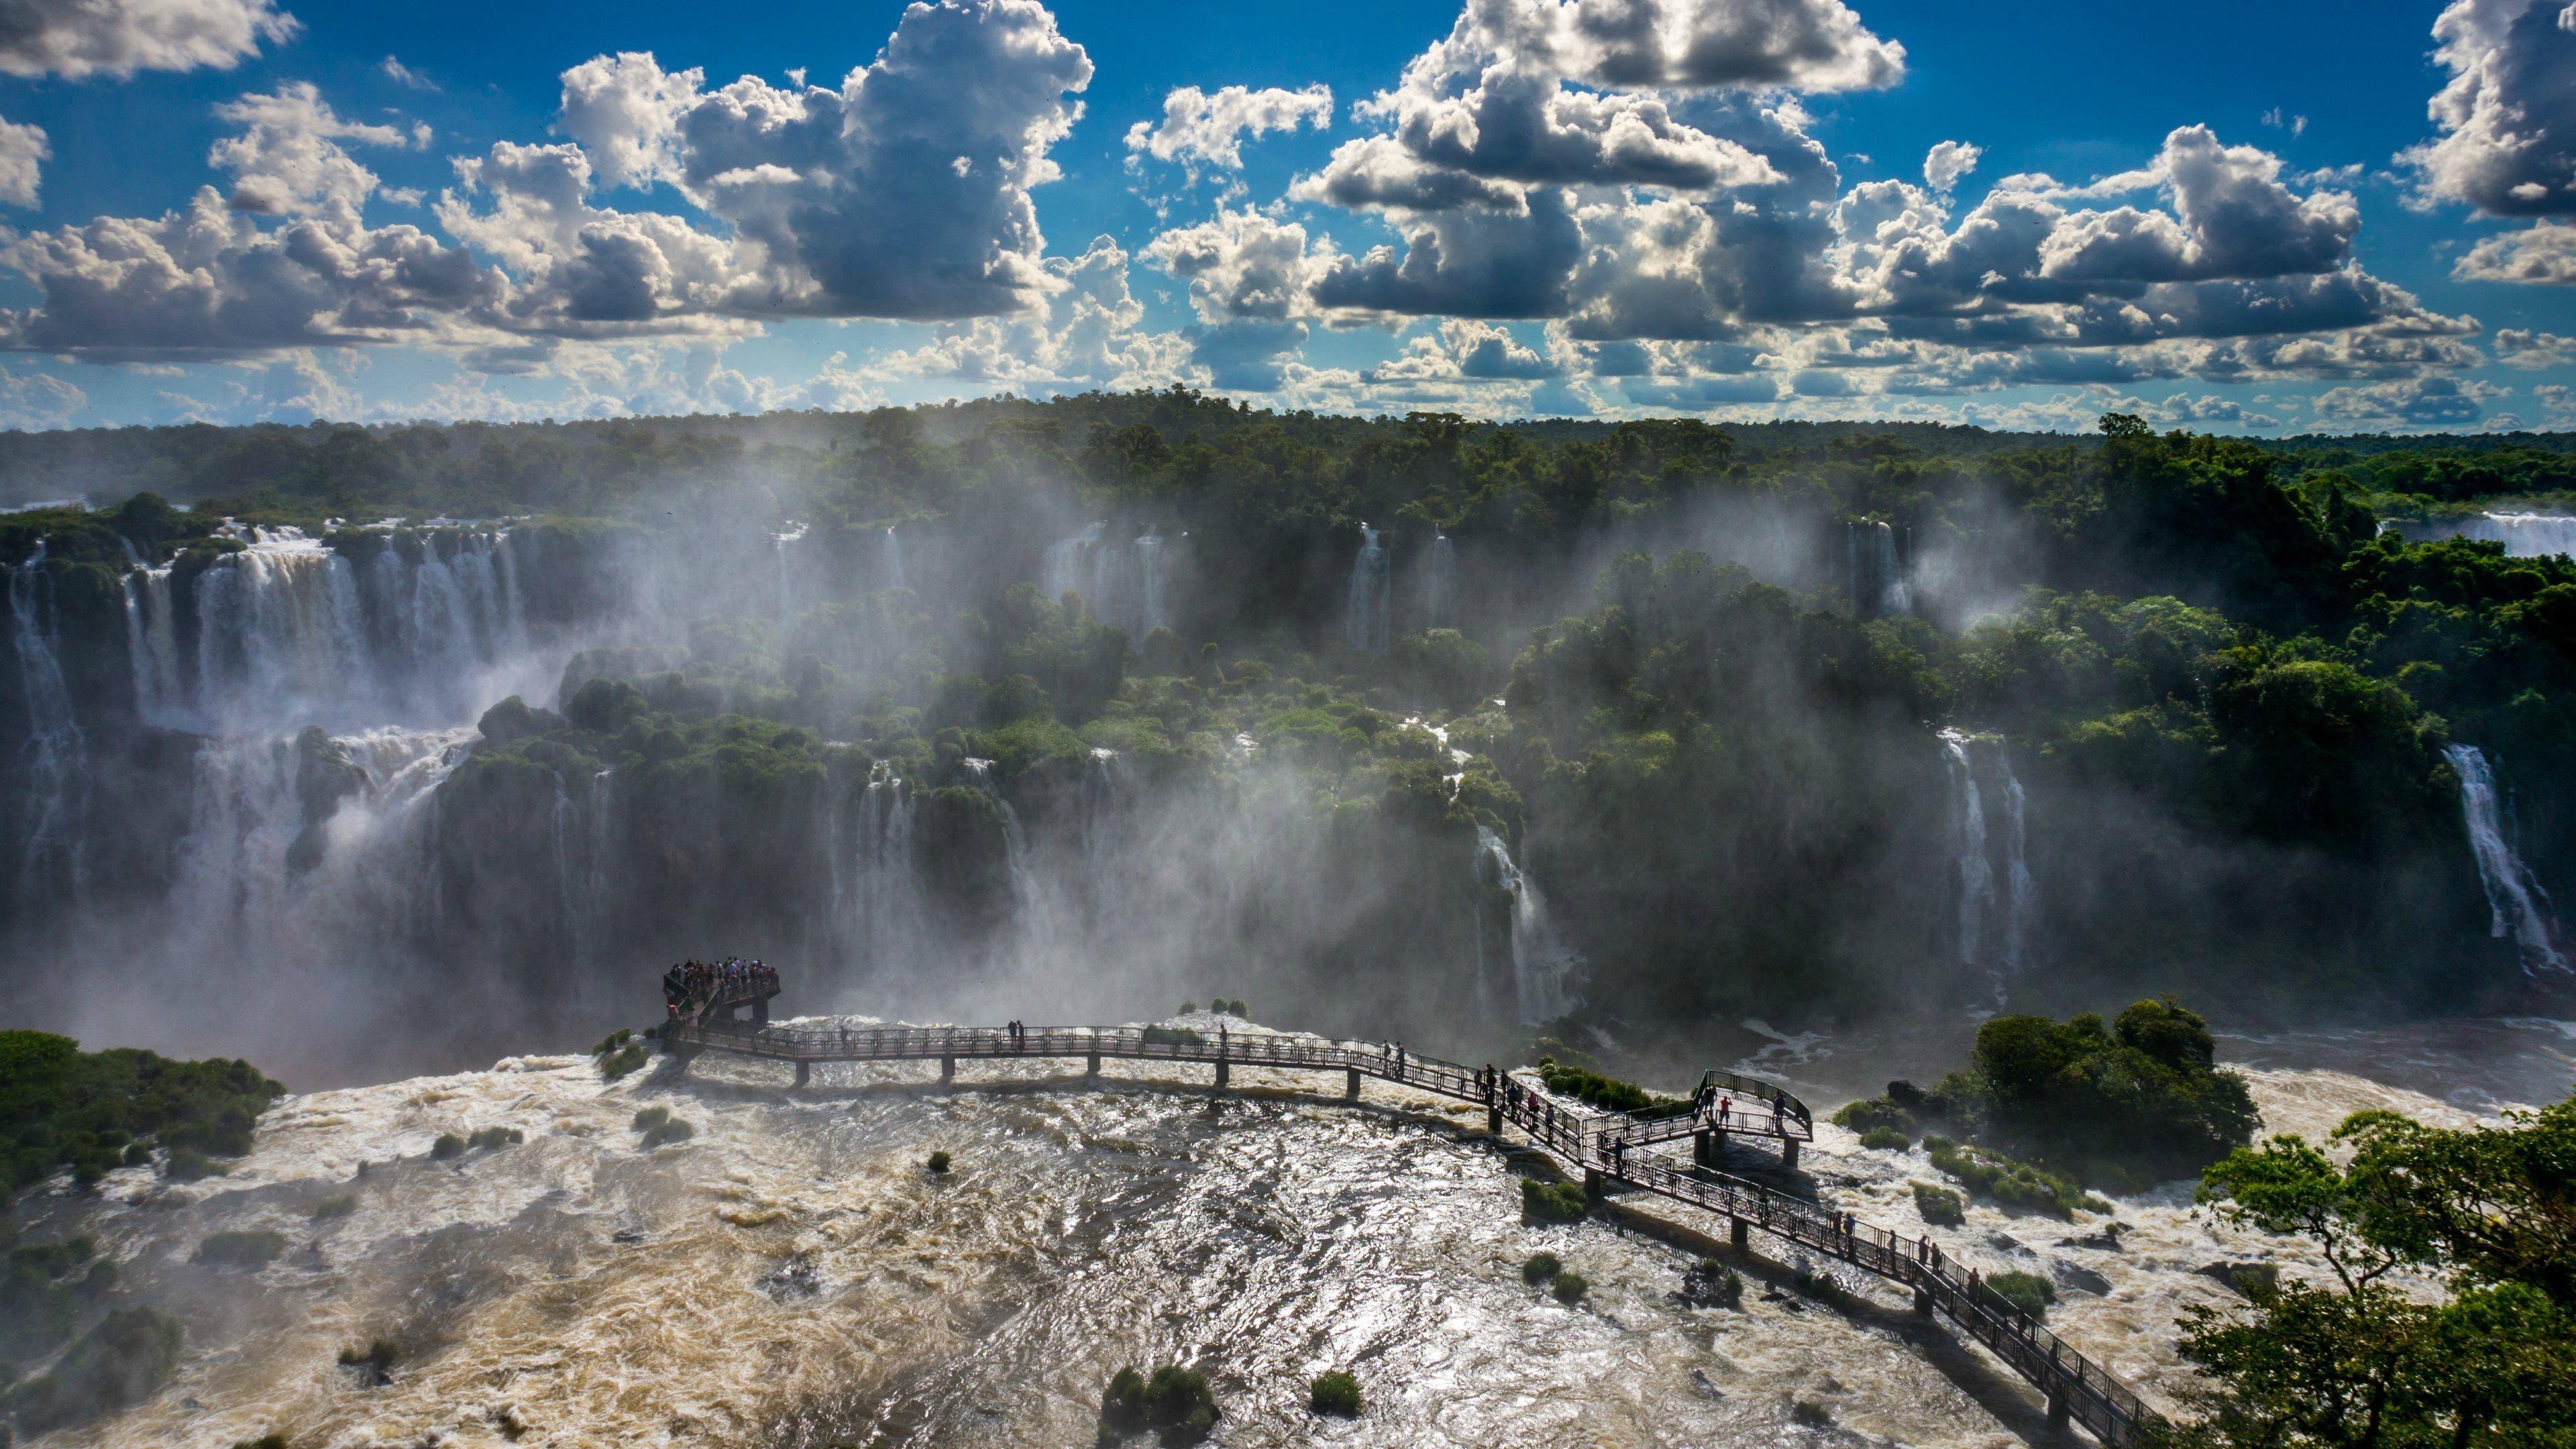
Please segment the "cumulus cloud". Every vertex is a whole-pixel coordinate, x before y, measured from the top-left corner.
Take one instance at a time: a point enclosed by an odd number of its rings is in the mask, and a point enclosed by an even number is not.
[[[1946,195],[1954,190],[1959,180],[1974,170],[1982,154],[1981,148],[1973,144],[1946,140],[1935,144],[1927,154],[1924,169],[1926,183],[1934,192]]]
[[[2576,213],[2576,27],[2563,0],[2453,0],[2434,22],[2435,59],[2450,71],[2450,80],[2428,106],[2441,135],[2400,155],[2400,161],[2414,170],[2426,197],[2470,203],[2493,215],[2554,216]]]
[[[140,70],[184,71],[204,67],[227,69],[256,53],[263,42],[286,43],[302,30],[299,21],[275,8],[274,0],[12,0],[0,5],[0,71],[20,76],[109,74],[123,78]]]
[[[40,371],[16,372],[0,366],[0,426],[29,430],[62,427],[89,402],[84,391],[71,383]]]
[[[2483,238],[2453,266],[2455,277],[2471,280],[2566,285],[2576,284],[2576,223],[2543,220],[2526,229]]]
[[[329,209],[354,220],[358,207],[379,188],[379,178],[339,144],[342,140],[383,147],[425,146],[430,138],[426,126],[408,132],[399,127],[349,121],[338,116],[311,83],[291,82],[271,94],[249,94],[215,107],[216,118],[243,128],[239,134],[218,140],[209,151],[208,165],[236,175],[231,204],[239,210],[271,215],[309,215]]]
[[[2494,335],[2493,352],[2499,360],[2517,368],[2535,369],[2576,364],[2576,339],[2552,333],[2525,329],[2502,328]]]
[[[944,326],[930,344],[891,356],[870,371],[879,376],[933,377],[1010,386],[1029,396],[1078,389],[1131,390],[1161,387],[1182,380],[1188,346],[1180,337],[1143,330],[1144,308],[1131,292],[1129,252],[1104,234],[1078,256],[1049,258],[1046,265],[1057,285],[1044,310]]]
[[[2319,420],[2383,427],[2435,428],[2463,426],[2477,421],[2483,412],[2482,397],[2491,391],[2473,382],[2466,383],[2450,377],[2431,376],[2360,386],[2336,387],[2319,394],[2312,406]]]
[[[1147,155],[1161,161],[1239,170],[1243,164],[1240,141],[1248,135],[1256,139],[1271,132],[1291,132],[1304,123],[1321,132],[1330,126],[1335,102],[1329,87],[1317,83],[1300,89],[1225,87],[1210,95],[1194,85],[1173,89],[1166,97],[1160,123],[1135,122],[1126,133],[1125,144],[1134,159]]]
[[[31,209],[38,206],[42,163],[52,157],[47,134],[40,126],[0,121],[0,202]]]

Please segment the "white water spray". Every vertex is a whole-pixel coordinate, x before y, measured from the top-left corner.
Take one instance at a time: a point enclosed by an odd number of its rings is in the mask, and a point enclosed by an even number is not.
[[[23,763],[27,793],[21,861],[20,899],[30,899],[41,885],[65,889],[76,899],[87,882],[82,836],[90,783],[85,736],[75,720],[61,664],[50,587],[40,607],[39,583],[46,580],[47,543],[40,539],[28,559],[8,573],[11,642],[18,663],[29,728]]]
[[[1354,561],[1347,588],[1345,627],[1346,638],[1352,648],[1382,655],[1390,644],[1391,577],[1388,557],[1379,531],[1363,523],[1360,527],[1364,542]]]

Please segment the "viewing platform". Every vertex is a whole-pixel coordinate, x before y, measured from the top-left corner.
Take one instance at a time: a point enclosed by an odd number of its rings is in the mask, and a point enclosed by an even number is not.
[[[1782,1086],[1732,1072],[1708,1071],[1688,1103],[1665,1111],[1634,1114],[1593,1109],[1564,1101],[1510,1072],[1428,1058],[1391,1044],[1342,1042],[1297,1035],[1159,1026],[1008,1028],[768,1024],[768,1005],[779,989],[774,974],[714,992],[674,1015],[662,1034],[666,1051],[684,1060],[706,1050],[794,1064],[796,1086],[808,1086],[814,1062],[939,1062],[941,1083],[953,1083],[959,1060],[1082,1059],[1093,1077],[1109,1059],[1208,1064],[1216,1090],[1228,1088],[1234,1066],[1344,1074],[1344,1095],[1357,1099],[1367,1077],[1481,1105],[1494,1135],[1514,1127],[1541,1149],[1579,1171],[1596,1200],[1614,1182],[1727,1218],[1732,1245],[1746,1251],[1754,1228],[1910,1289],[1916,1312],[1944,1319],[1987,1348],[2044,1396],[2051,1424],[2079,1424],[2105,1445],[2121,1449],[2160,1431],[2164,1423],[2133,1391],[1988,1289],[1974,1270],[1951,1260],[1926,1234],[1913,1240],[1715,1168],[1729,1135],[1778,1143],[1784,1168],[1795,1170],[1802,1145],[1813,1140],[1812,1112]],[[1693,1144],[1688,1161],[1656,1149],[1686,1140]]]

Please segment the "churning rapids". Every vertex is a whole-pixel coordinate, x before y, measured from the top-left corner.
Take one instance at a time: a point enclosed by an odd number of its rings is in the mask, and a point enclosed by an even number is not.
[[[1486,1139],[1479,1110],[1373,1082],[1356,1108],[1329,1098],[1311,1077],[1241,1068],[1228,1095],[1207,1096],[1204,1071],[1115,1063],[1097,1086],[1053,1063],[961,1064],[958,1091],[938,1093],[924,1067],[823,1067],[802,1092],[775,1066],[702,1057],[683,1081],[661,1062],[612,1086],[582,1057],[530,1057],[478,1072],[287,1097],[269,1111],[254,1152],[222,1179],[169,1186],[140,1168],[111,1174],[100,1197],[35,1196],[33,1230],[95,1233],[130,1287],[181,1315],[190,1335],[179,1377],[155,1398],[63,1441],[217,1449],[276,1430],[298,1445],[1058,1445],[1090,1442],[1102,1383],[1119,1365],[1184,1361],[1208,1370],[1226,1414],[1215,1444],[1501,1445],[1856,1442],[1995,1447],[2040,1435],[2040,1407],[2010,1376],[1850,1269],[1834,1273],[1848,1298],[1800,1287],[1788,1262],[1753,1261],[1742,1310],[1686,1308],[1673,1295],[1695,1251],[1613,1211],[1568,1228],[1523,1225],[1514,1176],[1539,1160]],[[2183,1380],[2172,1325],[2184,1305],[2231,1301],[2205,1266],[2270,1258],[2295,1274],[2315,1267],[2193,1213],[2178,1185],[2115,1202],[2120,1231],[1972,1207],[1964,1228],[1928,1232],[1974,1264],[2049,1272],[2063,1293],[2050,1326],[2167,1408]],[[2386,1106],[2452,1125],[2564,1090],[2576,1025],[2532,1020],[2230,1041],[2272,1129],[2319,1135],[2350,1110]],[[1807,1172],[1824,1199],[1907,1234],[1923,1230],[1906,1183],[1936,1177],[1919,1153],[1869,1152],[1821,1120]],[[1925,1040],[1778,1038],[1744,1064],[1834,1101],[1832,1082],[1934,1047]],[[279,1231],[291,1247],[254,1277],[189,1261],[209,1232]],[[1355,1371],[1371,1407],[1348,1424],[1307,1415],[1303,1386],[1326,1367]],[[1522,1284],[1517,1264],[1545,1248],[1592,1280],[1591,1300],[1571,1309]],[[334,1357],[377,1336],[404,1345],[388,1384],[367,1388]],[[527,1142],[442,1164],[426,1157],[434,1137],[516,1127]],[[695,1140],[645,1153],[629,1123],[652,1104],[694,1123]],[[1798,1400],[1827,1407],[1835,1428],[1797,1426]],[[934,1148],[957,1158],[945,1179],[920,1167]],[[353,1194],[348,1215],[317,1220],[317,1204]],[[1668,1203],[1641,1212],[1707,1232]],[[1748,1173],[1767,1160],[1745,1149],[1726,1166]]]

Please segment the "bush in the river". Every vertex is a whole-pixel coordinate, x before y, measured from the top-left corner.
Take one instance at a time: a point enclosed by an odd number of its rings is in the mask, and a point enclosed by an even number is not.
[[[934,1175],[946,1174],[951,1168],[951,1154],[944,1150],[935,1150],[928,1155],[925,1164],[927,1170]]]
[[[1551,1284],[1551,1293],[1560,1302],[1569,1306],[1581,1302],[1588,1293],[1588,1280],[1578,1273],[1566,1271],[1556,1275]]]
[[[664,1145],[690,1140],[695,1134],[693,1126],[685,1120],[674,1117],[667,1107],[657,1106],[638,1110],[633,1119],[633,1127],[642,1134],[640,1146],[646,1151]]]
[[[650,1059],[650,1051],[640,1042],[628,1042],[600,1058],[600,1068],[605,1081],[615,1082],[645,1065]]]
[[[662,1106],[653,1106],[637,1110],[632,1119],[631,1126],[638,1131],[649,1131],[667,1123],[673,1118],[669,1108]]]
[[[1833,1426],[1834,1419],[1829,1409],[1821,1403],[1810,1400],[1796,1400],[1791,1404],[1790,1417],[1793,1422],[1803,1427],[1820,1428]]]
[[[190,1182],[223,1175],[224,1169],[207,1154],[194,1148],[177,1148],[170,1152],[163,1165],[163,1174],[170,1180],[178,1182]]]
[[[181,1061],[127,1048],[85,1054],[71,1038],[33,1031],[0,1031],[0,1190],[13,1193],[68,1165],[82,1184],[92,1184],[114,1167],[148,1162],[152,1142],[170,1150],[173,1163],[197,1176],[212,1175],[211,1159],[247,1153],[258,1116],[284,1089],[243,1061]]]
[[[1833,1123],[1862,1135],[1865,1145],[1872,1132],[1893,1132],[1910,1141],[1918,1129],[1913,1113],[1886,1096],[1855,1101],[1840,1108],[1832,1116]]]
[[[232,1449],[289,1449],[289,1442],[283,1434],[272,1432],[253,1440],[238,1441]]]
[[[2005,1271],[1986,1276],[1982,1281],[1984,1294],[1990,1301],[1989,1305],[2014,1310],[2035,1319],[2044,1317],[2047,1307],[2055,1301],[2055,1290],[2052,1282],[2044,1276],[2018,1271]]]
[[[432,1160],[445,1161],[461,1157],[466,1151],[465,1140],[452,1133],[443,1133],[433,1143],[430,1153]]]
[[[1873,1150],[1903,1150],[1910,1147],[1912,1140],[1905,1132],[1887,1127],[1873,1127],[1860,1134],[1859,1143],[1863,1148]]]
[[[1118,1371],[1105,1391],[1100,1415],[1105,1437],[1159,1428],[1168,1442],[1194,1443],[1210,1432],[1221,1415],[1204,1374],[1172,1365],[1157,1368],[1149,1379],[1131,1366]]]
[[[1358,1417],[1362,1411],[1362,1396],[1358,1380],[1349,1372],[1331,1371],[1317,1377],[1310,1386],[1310,1407],[1315,1413],[1343,1417]]]
[[[390,1340],[378,1337],[363,1347],[342,1348],[338,1356],[339,1366],[353,1370],[364,1386],[375,1387],[390,1382],[392,1365],[400,1358],[400,1348]]]
[[[1193,999],[1181,1003],[1176,1014],[1183,1015],[1194,1014],[1198,1009],[1198,1003]]]
[[[1532,1179],[1524,1179],[1521,1188],[1523,1213],[1531,1221],[1542,1223],[1568,1223],[1581,1220],[1588,1214],[1590,1204],[1582,1188],[1572,1183],[1545,1183]]]
[[[288,1241],[280,1234],[272,1231],[253,1230],[220,1232],[210,1235],[201,1242],[195,1254],[195,1261],[214,1266],[255,1270],[264,1267],[284,1251]]]
[[[1540,1058],[1537,1069],[1548,1090],[1559,1095],[1574,1097],[1590,1105],[1612,1111],[1633,1112],[1671,1109],[1684,1105],[1683,1099],[1660,1097],[1630,1083],[1605,1076],[1581,1067],[1559,1064],[1551,1055]]]
[[[1917,1181],[1910,1184],[1915,1204],[1919,1214],[1927,1224],[1942,1226],[1958,1226],[1964,1222],[1964,1202],[1956,1192],[1928,1183]]]
[[[2070,1218],[2075,1210],[2109,1211],[2109,1203],[2087,1196],[2075,1182],[1985,1148],[1948,1143],[1946,1139],[1925,1139],[1933,1166],[1961,1182],[1974,1194],[2008,1206]]]
[[[1684,1275],[1680,1296],[1685,1303],[1694,1307],[1717,1307],[1734,1308],[1740,1306],[1743,1289],[1743,1279],[1732,1267],[1713,1257],[1701,1257]]]
[[[315,1220],[329,1220],[348,1216],[354,1212],[357,1204],[355,1196],[350,1194],[337,1194],[324,1199],[315,1206],[311,1215]]]
[[[1531,1255],[1523,1263],[1521,1273],[1525,1282],[1535,1286],[1553,1279],[1562,1269],[1562,1261],[1552,1252],[1542,1251]]]
[[[519,1129],[501,1126],[493,1126],[475,1132],[467,1138],[467,1147],[479,1150],[490,1150],[525,1143],[524,1133]]]
[[[6,1255],[5,1276],[0,1276],[0,1359],[23,1361],[42,1357],[71,1338],[85,1303],[95,1299],[115,1283],[114,1263],[96,1260],[94,1246],[87,1237],[76,1237],[63,1243],[12,1248]]]
[[[22,1433],[39,1434],[132,1405],[152,1395],[168,1380],[179,1358],[183,1334],[179,1323],[149,1308],[124,1308],[115,1310],[67,1350],[49,1374],[22,1385],[9,1395],[5,1405]]]
[[[1201,1045],[1204,1039],[1195,1029],[1152,1025],[1143,1029],[1142,1038],[1147,1045],[1192,1046]]]

